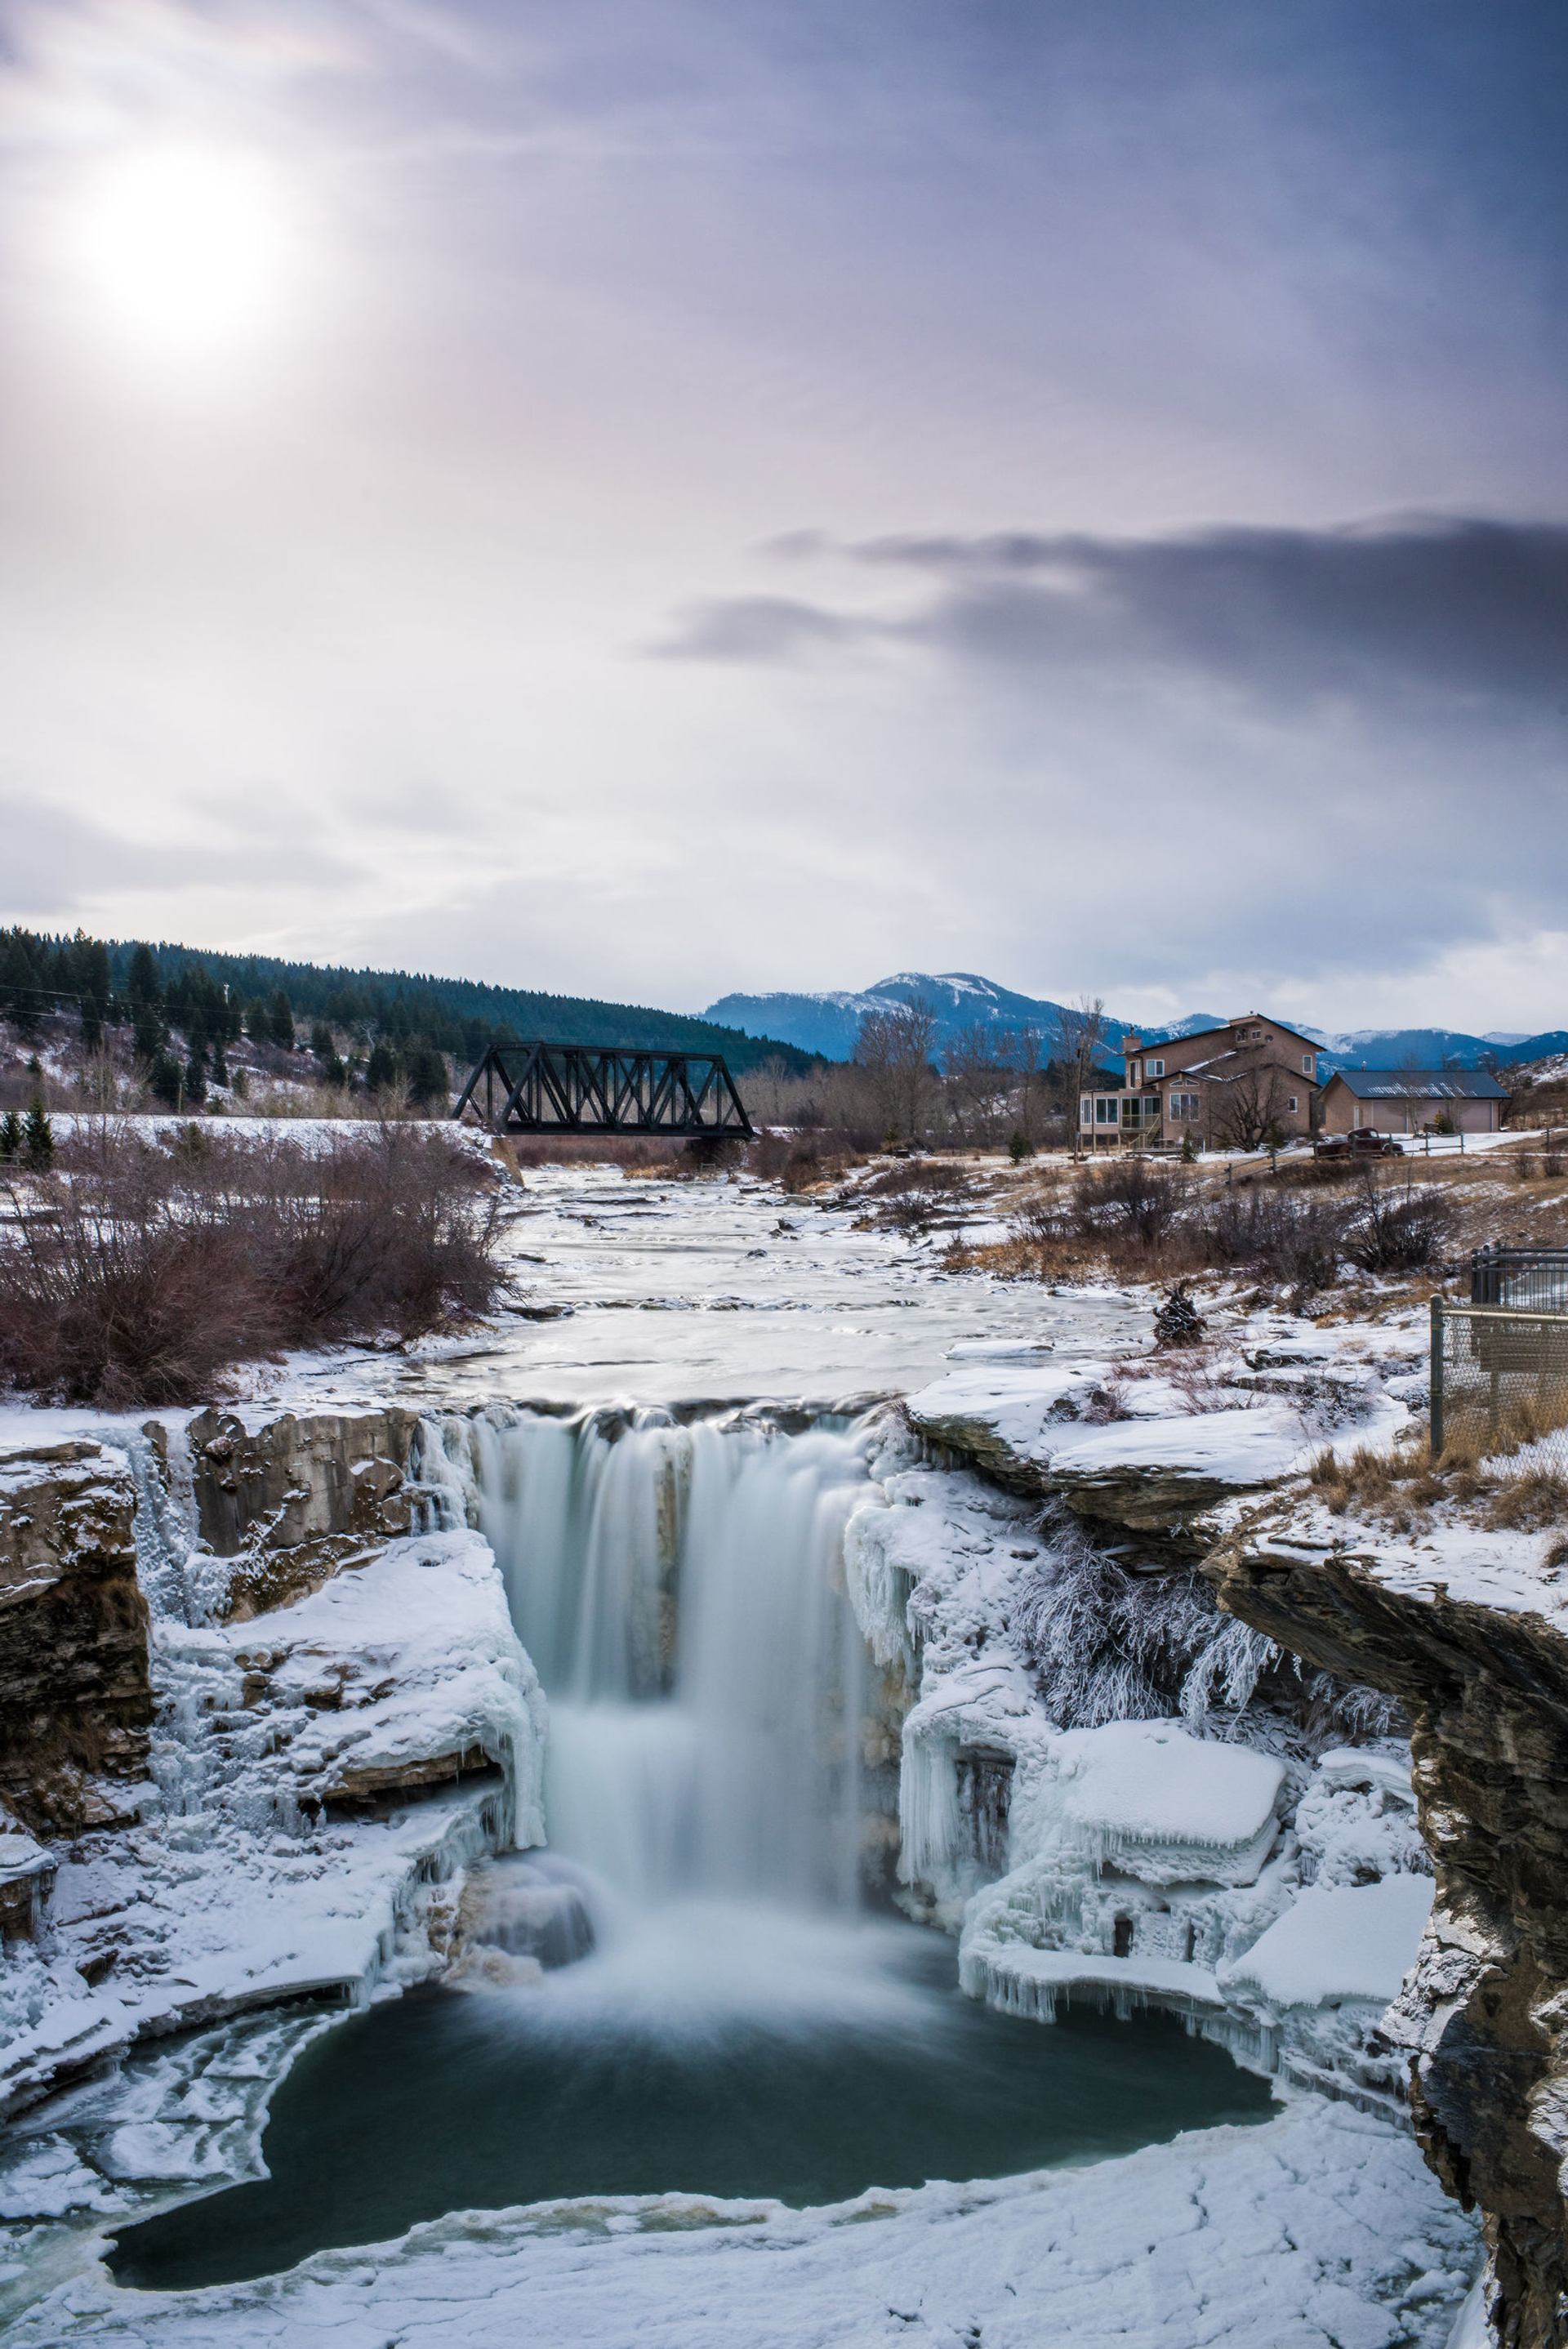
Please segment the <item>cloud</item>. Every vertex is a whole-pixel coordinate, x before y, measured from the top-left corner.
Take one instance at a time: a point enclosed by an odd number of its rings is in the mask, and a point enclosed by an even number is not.
[[[971,536],[886,535],[838,549],[859,565],[929,579],[935,591],[921,606],[866,616],[798,599],[740,598],[701,605],[675,643],[683,657],[786,662],[832,645],[903,639],[958,656],[1030,668],[1160,672],[1210,679],[1280,709],[1325,698],[1392,709],[1407,696],[1568,715],[1568,529],[1555,523],[1419,517],[1328,530],[1223,527],[1143,540],[1014,532]],[[799,533],[775,550],[810,557],[825,543]]]
[[[660,658],[744,663],[797,661],[824,650],[851,646],[871,633],[864,622],[799,601],[783,597],[752,596],[712,600],[689,606],[678,618],[674,633],[652,648]]]

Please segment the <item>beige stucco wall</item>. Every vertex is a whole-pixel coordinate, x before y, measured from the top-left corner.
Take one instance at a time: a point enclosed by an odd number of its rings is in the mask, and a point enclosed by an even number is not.
[[[1342,1133],[1362,1126],[1393,1135],[1419,1133],[1446,1116],[1455,1129],[1468,1133],[1498,1131],[1501,1103],[1492,1100],[1442,1100],[1420,1095],[1405,1099],[1359,1100],[1336,1078],[1331,1079],[1326,1092],[1324,1126],[1327,1133]]]

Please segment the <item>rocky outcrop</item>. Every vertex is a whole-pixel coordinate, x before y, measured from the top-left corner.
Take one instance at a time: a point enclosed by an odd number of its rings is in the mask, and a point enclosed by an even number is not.
[[[1205,1567],[1223,1607],[1316,1665],[1395,1693],[1409,1711],[1420,1821],[1435,1863],[1439,1895],[1419,1959],[1386,2026],[1409,2050],[1413,2116],[1427,2158],[1453,2194],[1481,2211],[1493,2265],[1494,2318],[1502,2349],[1568,2344],[1568,2216],[1562,2171],[1568,2138],[1568,1619],[1559,1581],[1532,1562],[1522,1573],[1459,1555],[1445,1576],[1442,1559],[1293,1537],[1283,1514],[1270,1526],[1241,1530],[1220,1547]]]
[[[307,1415],[283,1414],[250,1429],[239,1416],[209,1410],[191,1421],[188,1430],[192,1499],[199,1537],[217,1557],[239,1561],[228,1585],[227,1620],[244,1621],[316,1590],[368,1543],[407,1534],[413,1518],[404,1479],[418,1419],[414,1413],[393,1407],[371,1412]]]
[[[120,1810],[113,1782],[137,1779],[145,1769],[153,1707],[148,1661],[147,1608],[137,1582],[134,1484],[123,1462],[90,1442],[74,1441],[12,1452],[0,1460],[0,1795],[35,1833],[71,1833],[113,1821]]]

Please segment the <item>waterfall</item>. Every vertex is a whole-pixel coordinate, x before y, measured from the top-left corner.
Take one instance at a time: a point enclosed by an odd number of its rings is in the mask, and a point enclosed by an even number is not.
[[[676,1426],[660,1413],[597,1413],[579,1422],[492,1411],[471,1421],[446,1420],[420,1460],[426,1483],[462,1488],[465,1511],[490,1540],[506,1578],[515,1624],[551,1699],[544,1813],[550,1846],[640,1905],[686,1895],[762,1898],[790,1905],[848,1909],[858,1901],[861,1822],[859,1777],[865,1648],[844,1595],[842,1545],[847,1518],[869,1495],[864,1436],[834,1425],[789,1435],[751,1418]]]

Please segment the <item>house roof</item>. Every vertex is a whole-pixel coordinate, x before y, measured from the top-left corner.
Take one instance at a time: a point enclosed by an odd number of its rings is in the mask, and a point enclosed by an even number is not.
[[[1467,1099],[1502,1100],[1508,1098],[1504,1088],[1491,1075],[1474,1069],[1414,1070],[1368,1070],[1341,1069],[1329,1081],[1343,1082],[1355,1098],[1363,1100],[1433,1099]]]
[[[1236,1019],[1225,1020],[1210,1029],[1192,1030],[1180,1036],[1156,1036],[1144,1038],[1133,1057],[1140,1057],[1209,1036],[1226,1034],[1252,1021],[1269,1021],[1274,1027],[1293,1037],[1315,1053],[1322,1049],[1314,1040],[1273,1015],[1250,1012]]]

